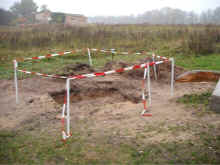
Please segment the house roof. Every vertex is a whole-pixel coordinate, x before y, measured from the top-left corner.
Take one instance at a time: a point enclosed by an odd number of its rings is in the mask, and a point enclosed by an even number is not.
[[[66,15],[77,17],[82,17],[87,18],[87,17],[81,14],[76,14],[64,13]]]
[[[76,17],[80,17],[87,18],[87,17],[81,14],[77,14],[65,13],[59,12],[65,15]],[[57,12],[52,12],[48,10],[44,10],[44,11],[37,12],[36,14],[40,14],[46,12],[50,12],[51,14],[54,13],[59,13]]]

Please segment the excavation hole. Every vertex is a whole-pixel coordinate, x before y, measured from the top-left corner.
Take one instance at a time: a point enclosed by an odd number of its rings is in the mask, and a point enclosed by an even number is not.
[[[133,95],[130,96],[130,94],[124,93],[118,89],[113,87],[109,87],[104,88],[91,88],[81,89],[77,88],[71,89],[70,94],[70,102],[73,103],[84,103],[93,101],[99,103],[103,104],[104,103],[115,103],[129,101],[133,103],[139,103],[141,100],[141,95],[135,96],[136,95],[131,96]],[[63,90],[59,92],[54,92],[50,93],[50,96],[59,104],[63,104],[64,102],[64,96],[66,92]]]

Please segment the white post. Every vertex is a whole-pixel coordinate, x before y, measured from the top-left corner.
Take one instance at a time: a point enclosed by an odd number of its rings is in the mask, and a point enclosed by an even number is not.
[[[19,102],[18,95],[18,83],[17,74],[17,70],[18,64],[16,60],[12,61],[14,62],[14,81],[15,85],[16,99],[16,104],[20,103]]]
[[[155,80],[157,80],[157,75],[156,64],[153,65],[154,72]],[[153,53],[152,57],[154,64],[155,62],[155,54]]]
[[[150,66],[148,61],[147,65],[147,69],[148,73],[147,71],[148,82],[147,80],[148,84],[148,96],[149,94],[148,98],[149,102],[149,106],[151,106],[151,90],[150,77]]]
[[[146,80],[147,72],[147,68],[145,68],[144,73],[144,80]]]
[[[146,82],[147,70],[149,68],[145,68],[144,70],[144,74],[142,88],[142,98],[144,106],[144,109],[141,114],[144,115],[146,111],[146,107],[147,109],[146,104],[145,89],[146,91],[145,84],[146,83],[145,80]]]
[[[66,103],[64,103],[62,111],[62,120],[61,118],[62,126],[62,139],[65,140],[66,140],[67,136],[64,129],[65,125],[64,127],[65,123],[65,117],[66,119],[65,113],[66,107]]]
[[[143,83],[143,87],[142,100],[145,100],[145,84],[147,72],[147,68],[145,68],[144,73]]]
[[[92,60],[90,50],[88,47],[88,53],[90,66],[92,66]]]
[[[174,75],[175,63],[174,58],[170,58],[171,64],[171,96],[175,95],[174,94]]]
[[[67,91],[67,114],[66,118],[67,124],[67,137],[71,136],[70,135],[70,79],[67,79],[66,87]]]

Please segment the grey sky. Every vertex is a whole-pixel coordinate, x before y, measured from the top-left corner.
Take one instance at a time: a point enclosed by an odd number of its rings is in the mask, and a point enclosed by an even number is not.
[[[110,16],[127,15],[133,14],[135,15],[140,14],[148,10],[157,9],[168,6],[173,8],[177,8],[188,11],[195,11],[199,13],[204,10],[213,9],[220,6],[220,0],[150,0],[111,0],[107,1],[103,0],[75,0],[77,1],[71,0],[33,0],[40,6],[44,4],[48,5],[49,9],[53,11],[57,11],[62,12],[83,14],[87,16],[95,16],[99,15],[106,16],[112,15]],[[9,8],[14,2],[20,0],[0,0],[0,8]]]

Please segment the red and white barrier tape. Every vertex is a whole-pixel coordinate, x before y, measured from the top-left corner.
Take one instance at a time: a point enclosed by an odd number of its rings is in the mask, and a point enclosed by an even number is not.
[[[105,53],[121,54],[126,55],[130,54],[134,54],[138,55],[150,53],[150,54],[154,54],[152,55],[160,59],[167,60],[168,60],[168,58],[160,56],[156,56],[154,53],[150,52],[143,51],[141,52],[118,52],[114,50],[116,49],[111,49],[107,50],[103,49],[97,49],[94,48],[90,49],[91,51],[98,52],[99,51]]]
[[[17,71],[27,74],[36,75],[44,77],[56,78],[63,79],[67,79],[68,77],[56,75],[51,75],[45,74],[34,72],[32,72],[24,70],[17,70]]]
[[[33,57],[29,58],[25,58],[24,61],[31,60],[38,60],[46,58],[49,58],[57,56],[62,56],[68,54],[75,53],[73,52],[77,52],[88,51],[85,49],[78,49],[76,50],[75,50],[63,52],[56,53],[52,54],[48,54],[44,56]],[[97,49],[93,48],[89,50],[96,52],[98,52],[99,51],[105,53],[121,54],[125,55],[132,54],[134,54],[139,55],[148,53],[146,51],[140,52],[118,52],[114,50],[116,49],[111,49],[107,50],[103,49]],[[168,60],[167,59],[166,57],[156,56],[156,57],[164,60]],[[155,56],[154,53],[153,55]]]
[[[120,73],[125,71],[134,70],[142,68],[144,68],[151,69],[148,67],[155,65],[161,64],[165,62],[166,60],[163,61],[153,62],[145,64],[137,65],[132,66],[115,70],[113,70],[105,72],[94,73],[81,75],[73,76],[68,78],[67,83],[70,80],[82,79],[87,78],[103,76],[115,73]],[[147,110],[146,101],[144,93],[143,94],[143,98],[144,110],[142,114],[142,116],[152,116],[152,114],[148,113]],[[66,100],[65,98],[64,100],[63,111],[62,115],[63,117],[61,121],[62,121],[62,125],[65,118],[66,118],[64,114],[65,114]],[[62,134],[64,142],[70,135],[67,135],[64,130],[62,130]],[[146,71],[145,69],[145,74],[143,82],[143,88],[146,88],[145,87],[145,83],[146,75]],[[145,92],[144,89],[143,89],[143,92]],[[149,75],[148,73],[148,77],[149,79]]]
[[[119,73],[131,70],[142,69],[140,68],[145,68],[145,72],[146,71],[146,67],[149,71],[149,67],[152,66],[164,63],[164,62],[168,62],[169,60],[173,61],[172,60],[165,57],[157,56],[156,57],[158,58],[163,60],[164,61],[151,62],[151,63],[136,65],[124,68],[120,68],[120,69],[103,72],[94,73],[81,75],[72,76],[68,77],[56,75],[51,75],[34,72],[32,72],[24,70],[20,70],[16,69],[17,67],[17,62],[18,61],[14,60],[15,71],[16,73],[16,70],[23,73],[28,74],[36,75],[45,77],[56,78],[67,79],[67,82],[69,82],[69,80],[81,79],[95,77],[104,76],[115,73]],[[69,130],[69,127],[67,127],[67,130],[68,134],[66,133],[64,128],[65,124],[65,118],[69,123],[69,114],[67,114],[67,117],[65,114],[66,107],[69,107],[69,103],[68,105],[65,98],[64,101],[64,103],[62,111],[62,116],[61,120],[62,126],[62,135],[64,142],[68,137],[72,136]],[[34,57],[25,59],[26,60],[37,60],[45,58],[48,58],[56,56],[61,56],[67,54],[73,53],[73,51],[68,51],[70,52],[63,52],[56,54],[49,54],[45,56]],[[143,94],[143,98],[144,110],[142,114],[142,116],[153,116],[150,114],[144,112],[147,112],[146,99],[144,93]],[[120,52],[123,54],[129,54],[129,52]],[[112,48],[112,50],[108,52],[113,52],[117,53]],[[141,53],[135,53],[138,54],[142,54],[147,52],[143,52]],[[83,51],[81,50],[76,50],[76,52]],[[144,80],[143,82],[143,89],[144,87]],[[92,49],[92,51],[96,51],[97,49],[96,50]],[[105,50],[101,50],[101,51],[106,52]],[[152,55],[155,57],[155,54]],[[66,88],[69,89],[69,87]],[[68,113],[69,113],[69,111],[67,111]]]
[[[168,58],[166,57],[154,55],[156,54],[154,52],[152,56],[163,60],[168,60]]]
[[[146,68],[147,66],[147,64],[139,64],[141,65],[136,65],[124,68],[119,68],[121,69],[114,70],[103,72],[94,73],[81,75],[78,75],[74,76],[68,78],[71,80],[77,79],[81,79],[95,77],[103,76],[115,73],[120,73],[126,71],[138,69],[142,68]],[[149,63],[149,67],[150,66],[161,64],[169,60],[165,60],[163,61],[153,62]]]
[[[138,69],[142,68],[146,68],[147,66],[147,64],[142,64],[140,65],[136,65],[124,68],[119,68],[121,69],[114,70],[103,72],[93,73],[89,74],[79,75],[68,77],[56,75],[43,74],[43,73],[34,72],[23,70],[17,70],[17,71],[27,74],[35,75],[45,77],[53,78],[66,79],[68,78],[73,79],[81,79],[93,77],[103,76],[115,73],[120,73],[126,71]],[[167,60],[163,60],[165,61],[152,62],[148,65],[151,65],[149,66],[156,65],[169,61]]]
[[[33,57],[24,59],[24,61],[31,60],[38,60],[46,58],[52,58],[50,57],[60,56],[73,53],[75,51],[69,51],[65,52],[62,52],[53,54],[49,54],[44,56]]]
[[[40,56],[28,58],[25,58],[24,61],[33,60],[38,60],[42,59],[49,58],[57,56],[62,56],[68,54],[70,54],[76,52],[81,52],[85,50],[83,49],[78,49],[76,50],[63,52],[51,54],[48,54],[44,56]],[[111,53],[116,54],[122,54],[127,55],[130,53],[128,52],[116,52],[115,49],[106,50],[102,49],[92,49],[90,50],[95,52],[98,51],[105,53],[109,53],[107,52]],[[142,53],[138,52],[133,54],[140,55],[146,53],[144,52]]]
[[[142,52],[118,52],[114,50],[116,49],[111,49],[107,50],[103,49],[97,49],[93,48],[92,50],[91,48],[91,51],[96,52],[100,51],[98,52],[108,53],[119,54],[126,55],[131,54],[142,55],[140,54],[144,54],[148,53],[144,51]]]

